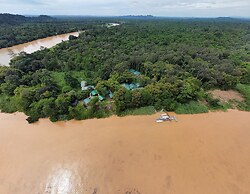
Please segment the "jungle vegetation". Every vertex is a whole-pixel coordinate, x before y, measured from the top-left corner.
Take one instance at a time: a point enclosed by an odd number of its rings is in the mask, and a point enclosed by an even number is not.
[[[0,110],[7,112],[21,111],[29,116],[28,121],[33,122],[40,118],[49,117],[52,121],[74,119],[100,118],[113,114],[124,115],[130,112],[135,113],[133,109],[140,108],[149,112],[153,107],[157,110],[164,109],[168,111],[187,112],[206,112],[212,107],[220,107],[220,102],[210,96],[207,91],[216,88],[225,90],[236,89],[243,92],[246,97],[249,93],[250,75],[250,22],[241,20],[205,19],[148,19],[142,20],[117,18],[122,25],[109,28],[99,25],[84,32],[78,37],[62,43],[50,49],[46,49],[30,54],[23,54],[13,59],[9,67],[0,67]],[[99,94],[106,98],[102,102],[96,97],[92,98],[88,105],[84,106],[82,100],[89,97],[90,90],[82,91],[80,82],[84,80],[89,85],[93,85]],[[130,90],[126,89],[122,84],[130,84],[138,83],[141,88]],[[247,101],[240,104],[239,108],[249,111],[249,95]],[[114,93],[113,99],[106,97],[107,91]],[[129,70],[135,70],[141,73],[138,77]]]
[[[97,25],[104,23],[100,20],[93,19],[87,18],[57,18],[44,15],[30,17],[26,17],[21,15],[3,14],[0,14],[0,48],[4,48],[19,44],[20,44],[47,37],[50,36],[67,33],[71,32],[82,31],[86,29],[93,28],[93,24]]]

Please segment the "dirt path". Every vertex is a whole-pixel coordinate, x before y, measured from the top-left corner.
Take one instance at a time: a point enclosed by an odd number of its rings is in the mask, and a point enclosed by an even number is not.
[[[209,92],[214,96],[214,98],[220,99],[223,102],[228,102],[230,100],[244,101],[244,99],[240,93],[236,91],[230,90],[226,91],[218,90],[214,90]]]

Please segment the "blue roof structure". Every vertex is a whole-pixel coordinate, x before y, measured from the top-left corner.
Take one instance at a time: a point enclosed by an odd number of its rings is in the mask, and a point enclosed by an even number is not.
[[[131,84],[123,83],[122,86],[126,88],[128,90],[130,90],[130,86],[129,85]]]
[[[101,101],[104,100],[104,97],[100,95],[98,95],[98,99]]]
[[[112,100],[113,96],[113,93],[110,92],[109,94],[109,98],[111,98]]]
[[[87,98],[83,100],[84,104],[86,104],[86,105],[92,100],[89,98]]]
[[[91,90],[91,95],[94,96],[96,96],[98,94],[97,90],[93,90],[92,92]]]
[[[127,89],[127,90],[131,90],[136,89],[140,87],[140,84],[138,83],[132,83],[130,84],[124,83],[121,85]]]
[[[135,75],[138,76],[142,74],[140,72],[133,69],[128,70]]]
[[[106,89],[104,93],[106,94],[104,95],[108,95],[110,92],[110,91]]]
[[[129,85],[130,89],[132,90],[138,87],[134,84],[132,83],[130,84]]]

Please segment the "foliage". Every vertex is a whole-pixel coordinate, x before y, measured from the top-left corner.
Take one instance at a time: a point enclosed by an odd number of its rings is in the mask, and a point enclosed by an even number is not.
[[[236,88],[244,97],[245,98],[245,102],[241,103],[239,103],[239,108],[243,110],[250,111],[250,85],[242,84],[238,84]]]
[[[16,100],[15,97],[11,97],[4,95],[0,95],[0,103],[1,111],[4,112],[9,113],[13,113],[17,111],[18,111],[16,104]]]
[[[88,30],[80,34],[79,38],[71,37],[69,41],[63,42],[50,49],[46,49],[30,54],[25,53],[13,59],[9,68],[0,68],[0,93],[4,96],[5,101],[15,100],[15,107],[30,116],[29,121],[31,122],[43,117],[49,117],[52,121],[72,119],[102,118],[114,112],[119,115],[149,112],[147,108],[140,107],[150,107],[159,110],[163,109],[180,113],[195,113],[206,112],[210,109],[227,108],[215,99],[210,98],[205,95],[205,91],[212,88],[229,89],[237,89],[246,97],[246,102],[240,105],[242,109],[249,110],[249,91],[248,93],[250,55],[249,38],[249,21],[245,20],[195,19],[149,19],[103,18],[93,19],[85,18],[64,23],[65,21],[52,21],[45,23],[25,23],[14,26],[13,33],[8,31],[8,27],[1,33],[13,35],[13,39],[24,32],[23,25],[33,33],[32,38],[36,38],[36,30],[44,25],[53,31],[60,31],[61,26],[68,30],[73,29],[78,23],[80,27],[88,27]],[[88,85],[94,85],[97,92],[106,99],[102,103],[97,97],[93,98],[86,108],[81,101],[88,97],[91,90],[81,91],[81,81],[86,81]],[[114,20],[123,24],[116,27],[106,28],[103,24]],[[121,84],[139,84],[139,88],[127,89]],[[131,69],[139,71],[140,75],[131,74]],[[0,103],[0,108],[4,111],[7,107]],[[114,95],[112,100],[109,96],[110,92]],[[208,102],[207,106],[199,102]]]
[[[61,19],[43,15],[36,17],[27,17],[19,15],[5,14],[0,14],[0,48],[10,47],[11,46],[28,42],[38,39],[45,38],[49,36],[55,36],[53,35],[63,34],[71,32],[81,31],[91,27],[95,24],[102,22],[84,18],[78,19],[72,18],[69,22],[69,19]],[[76,39],[77,37],[71,35],[69,38],[72,40]]]
[[[208,107],[203,104],[202,104],[198,102],[190,101],[192,102],[190,102],[186,104],[180,104],[178,105],[176,111],[174,111],[178,114],[190,114],[203,113],[207,113],[209,109],[208,108]]]
[[[155,113],[156,111],[154,107],[152,106],[148,106],[146,107],[142,107],[134,109],[129,109],[121,113],[120,112],[120,116],[133,115],[150,115]]]

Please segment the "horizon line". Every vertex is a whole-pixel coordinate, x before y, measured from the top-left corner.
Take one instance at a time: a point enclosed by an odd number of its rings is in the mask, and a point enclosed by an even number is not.
[[[130,17],[147,17],[164,18],[202,18],[207,19],[211,18],[212,19],[220,18],[224,18],[241,19],[239,18],[246,19],[250,19],[250,16],[164,16],[158,15],[144,14],[146,15],[141,14],[133,15],[134,14],[122,15],[89,15],[71,14],[35,14],[28,14],[12,13],[2,12],[1,14],[11,14],[15,15],[32,16],[38,16],[42,15],[53,16],[60,16],[77,17]]]

